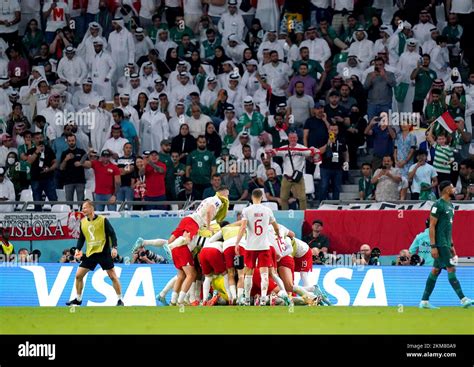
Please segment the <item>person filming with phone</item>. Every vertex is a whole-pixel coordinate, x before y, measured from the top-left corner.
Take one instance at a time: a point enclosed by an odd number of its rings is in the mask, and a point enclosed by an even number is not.
[[[368,91],[368,97],[367,114],[369,120],[383,112],[387,112],[391,109],[393,93],[392,89],[396,84],[396,79],[394,73],[385,70],[385,62],[382,58],[377,57],[374,62],[374,71],[368,74],[363,87]]]

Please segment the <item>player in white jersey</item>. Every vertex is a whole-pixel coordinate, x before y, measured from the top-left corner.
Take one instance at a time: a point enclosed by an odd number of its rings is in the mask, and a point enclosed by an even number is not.
[[[273,256],[274,267],[277,273],[282,280],[284,285],[284,289],[288,292],[293,292],[293,284],[294,262],[292,255],[293,250],[292,247],[287,244],[285,240],[287,237],[294,238],[295,234],[283,225],[278,224],[280,236],[276,237],[274,230],[270,227],[268,234],[268,240],[275,252]]]
[[[176,302],[182,304],[188,291],[195,280],[197,275],[192,254],[192,249],[187,246],[196,235],[200,229],[205,228],[211,229],[211,221],[215,219],[220,222],[225,218],[228,207],[228,200],[229,190],[224,185],[217,190],[216,195],[202,201],[194,213],[182,219],[168,241],[169,246],[171,250],[174,264],[178,271],[178,278],[174,285],[174,291],[172,299],[173,304],[175,294],[179,292]]]
[[[308,287],[312,285],[309,282],[309,275],[308,273],[312,271],[312,251],[309,247],[307,243],[303,241],[296,238],[291,239],[291,243],[293,250],[294,263],[295,265],[294,271],[300,273],[301,279],[304,287]]]
[[[247,230],[247,244],[244,257],[244,261],[245,267],[244,271],[245,275],[244,280],[244,292],[246,305],[250,305],[250,297],[251,293],[253,272],[254,268],[258,267],[261,275],[261,305],[265,305],[267,301],[267,294],[269,281],[268,274],[268,268],[272,267],[273,263],[267,234],[270,226],[274,228],[275,233],[279,238],[279,228],[271,209],[261,204],[263,193],[259,188],[252,191],[252,200],[253,204],[242,211],[242,222],[238,236],[236,240],[235,251],[236,255],[240,255],[240,241]]]

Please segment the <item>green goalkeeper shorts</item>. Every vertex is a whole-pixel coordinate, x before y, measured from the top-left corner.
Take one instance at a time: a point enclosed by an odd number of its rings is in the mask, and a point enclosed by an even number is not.
[[[434,261],[433,267],[436,268],[441,269],[449,267],[453,267],[453,266],[450,262],[450,261],[452,257],[451,250],[449,247],[445,246],[440,246],[442,247],[437,247],[439,256],[436,260],[435,258]]]

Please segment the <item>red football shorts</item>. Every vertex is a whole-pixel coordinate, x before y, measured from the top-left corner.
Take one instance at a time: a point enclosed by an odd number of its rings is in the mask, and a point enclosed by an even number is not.
[[[199,260],[201,267],[203,275],[216,274],[223,274],[226,270],[226,266],[222,252],[215,248],[207,247],[201,250],[199,254]]]
[[[189,217],[184,217],[180,222],[178,226],[172,233],[173,236],[177,238],[183,235],[184,232],[188,232],[190,235],[191,240],[199,231],[199,226],[193,219]]]
[[[312,270],[312,251],[313,250],[309,249],[308,250],[302,257],[294,259],[295,266],[294,271],[297,272],[311,272]]]
[[[250,250],[246,249],[244,257],[244,263],[247,268],[251,269],[255,269],[257,266],[257,259],[259,268],[264,267],[273,267],[273,262],[271,252],[271,250]]]
[[[176,268],[180,270],[185,266],[194,266],[194,262],[192,254],[188,247],[189,246],[184,245],[184,246],[177,247],[172,250],[172,256],[173,262]]]
[[[225,261],[226,269],[229,269],[234,267],[235,247],[236,246],[232,246],[230,247],[229,247],[223,252]],[[240,256],[244,256],[244,260],[245,258],[246,249],[241,246],[239,246]]]

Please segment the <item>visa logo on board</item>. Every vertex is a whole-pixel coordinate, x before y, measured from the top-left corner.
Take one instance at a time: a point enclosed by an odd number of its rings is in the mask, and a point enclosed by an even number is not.
[[[339,306],[387,306],[388,304],[382,268],[374,268],[366,270],[364,277],[355,297],[345,288],[336,283],[340,280],[352,280],[355,268],[347,267],[339,267],[328,270],[320,280],[321,268],[315,267],[309,275],[312,284],[319,284],[331,297],[336,299],[335,304]],[[74,276],[76,267],[72,266],[61,266],[55,277],[51,275],[47,276],[45,266],[35,265],[21,266],[33,275],[39,306],[64,306],[58,303],[65,291],[68,293],[68,299],[72,299],[75,295],[75,282],[70,289],[66,287],[70,278]],[[126,306],[156,306],[156,295],[161,289],[155,289],[153,280],[152,267],[148,266],[129,266],[125,273],[122,266],[115,266],[116,274],[120,279],[123,271],[122,287],[126,286],[123,299]],[[114,306],[116,302],[116,294],[108,280],[107,273],[100,268],[94,272],[89,272],[84,280],[85,288],[84,305],[89,306]],[[105,299],[100,301],[87,299],[87,287],[92,287],[94,291],[102,295]],[[173,266],[159,265],[160,272],[165,269],[171,279],[175,274]],[[299,283],[299,274],[295,272],[295,283]],[[91,276],[91,281],[86,280]]]

